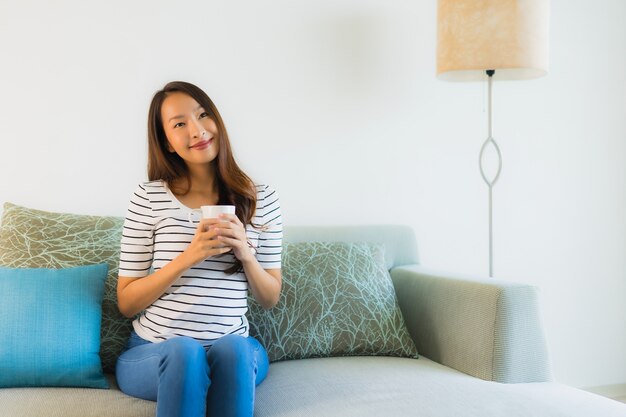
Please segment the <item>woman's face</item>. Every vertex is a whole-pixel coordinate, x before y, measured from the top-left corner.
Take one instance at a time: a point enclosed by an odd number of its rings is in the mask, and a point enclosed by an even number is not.
[[[168,142],[168,151],[177,153],[187,164],[205,164],[214,160],[219,150],[218,130],[216,124],[209,116],[208,112],[203,108],[190,96],[181,92],[175,92],[169,94],[164,100],[161,107],[161,115],[163,126]]]

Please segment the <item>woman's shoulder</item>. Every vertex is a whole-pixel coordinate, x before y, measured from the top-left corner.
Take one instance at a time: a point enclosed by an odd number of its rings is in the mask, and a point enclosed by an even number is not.
[[[257,200],[263,200],[265,199],[269,196],[276,196],[276,190],[271,186],[266,183],[258,183],[254,183],[256,189],[257,195]]]
[[[166,181],[158,179],[160,180],[146,181],[139,183],[144,186],[146,188],[162,188],[165,186],[165,182]]]
[[[155,195],[162,194],[166,192],[163,180],[158,180],[156,181],[142,181],[137,183],[135,187],[134,192],[131,198],[131,202],[132,201],[139,199],[150,203]]]
[[[282,225],[280,202],[276,190],[271,186],[266,183],[255,183],[257,190],[257,202],[255,215],[257,219],[256,222],[265,226],[271,225],[278,226]]]
[[[254,185],[256,189],[257,194],[264,192],[269,186],[267,184],[263,183],[259,183],[255,182]]]
[[[156,190],[160,190],[164,189],[166,183],[162,180],[154,180],[152,181],[142,181],[138,182],[136,186],[136,190],[140,190],[144,193],[154,192]]]

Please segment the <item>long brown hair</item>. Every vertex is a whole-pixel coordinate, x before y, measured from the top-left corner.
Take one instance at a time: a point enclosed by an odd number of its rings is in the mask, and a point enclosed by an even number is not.
[[[179,81],[175,81],[167,83],[164,88],[156,92],[150,105],[148,119],[148,177],[150,181],[164,180],[171,189],[175,180],[185,179],[187,183],[187,188],[183,195],[187,194],[192,186],[188,168],[184,160],[176,153],[168,151],[168,141],[163,126],[161,115],[161,107],[168,94],[175,92],[181,92],[190,96],[208,113],[210,118],[216,123],[218,130],[219,149],[217,157],[210,163],[214,165],[220,205],[234,205],[236,209],[236,215],[244,225],[251,224],[256,208],[256,188],[252,180],[239,167],[234,159],[225,125],[214,103],[204,91],[191,83]],[[225,271],[230,274],[242,271],[241,260],[235,259],[235,264]]]

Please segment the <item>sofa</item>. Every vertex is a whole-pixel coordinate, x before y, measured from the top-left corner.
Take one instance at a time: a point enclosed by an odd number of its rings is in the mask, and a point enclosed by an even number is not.
[[[284,232],[285,246],[313,242],[368,243],[383,249],[382,260],[402,316],[401,323],[418,355],[359,353],[354,350],[342,354],[330,353],[324,358],[324,349],[311,353],[287,353],[272,362],[266,380],[256,388],[255,417],[334,416],[421,416],[425,417],[551,416],[626,416],[626,404],[554,382],[545,337],[541,323],[538,288],[505,280],[465,276],[428,270],[419,264],[416,239],[411,227],[390,225],[325,227],[286,226]],[[142,417],[155,415],[155,403],[127,396],[118,389],[114,375],[105,368],[109,389],[65,387],[17,387],[0,389],[0,416],[23,417],[41,416],[68,417]],[[1,251],[15,250],[24,234],[11,235],[11,228],[22,227],[9,217],[18,210],[33,216],[26,223],[36,229],[43,227],[37,221],[53,214],[6,204],[0,231],[0,264],[12,265],[3,259]],[[95,216],[77,216],[70,222],[60,222],[67,228],[77,227],[85,217],[93,224],[113,230],[111,247],[119,236],[115,230],[121,227],[121,219],[113,219],[109,223]],[[103,333],[103,351],[111,340],[122,340],[127,337],[130,326],[107,326],[118,333],[114,339]],[[29,232],[29,249],[48,241]],[[262,319],[260,310],[251,307],[249,318],[251,323]],[[283,278],[289,280],[290,270],[297,266],[283,265]],[[319,259],[330,259],[323,253],[318,253]],[[264,341],[269,344],[283,342],[279,340]],[[332,262],[341,263],[347,256]],[[115,281],[107,283],[113,289]]]

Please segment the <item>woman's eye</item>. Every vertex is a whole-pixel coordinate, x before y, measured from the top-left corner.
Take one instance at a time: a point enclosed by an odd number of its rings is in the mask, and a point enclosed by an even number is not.
[[[182,126],[185,124],[182,122],[180,122],[176,124],[175,123],[174,128],[180,127],[178,126]]]
[[[209,116],[207,112],[204,112],[200,114],[200,118],[208,117]]]

